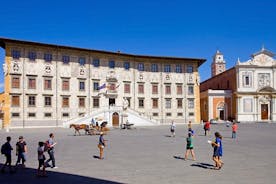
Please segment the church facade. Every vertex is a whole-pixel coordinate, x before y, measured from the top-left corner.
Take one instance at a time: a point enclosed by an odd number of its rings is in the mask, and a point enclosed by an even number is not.
[[[201,97],[202,119],[206,121],[211,119],[226,120],[230,120],[234,119],[240,122],[276,122],[276,79],[275,81],[276,73],[276,61],[273,53],[263,48],[259,52],[255,53],[248,61],[242,62],[239,59],[233,68],[224,71],[201,83],[200,92],[201,90]],[[213,64],[214,66],[218,60],[213,60]],[[207,112],[203,111],[207,110]]]
[[[154,119],[161,123],[167,123],[173,120],[179,123],[186,123],[187,121],[200,122],[199,80],[198,68],[206,59],[151,56],[146,56],[79,48],[26,41],[3,38],[0,38],[0,46],[5,49],[5,60],[3,65],[5,86],[4,91],[1,95],[1,115],[4,127],[55,126],[60,126],[63,122],[77,117],[81,117],[92,113],[99,112],[103,109],[113,109],[114,115],[110,121],[113,126],[117,126],[120,122],[116,117],[120,116],[120,111],[116,112],[116,108],[118,109],[122,108],[127,104],[128,108],[134,113],[141,115],[150,119]]]

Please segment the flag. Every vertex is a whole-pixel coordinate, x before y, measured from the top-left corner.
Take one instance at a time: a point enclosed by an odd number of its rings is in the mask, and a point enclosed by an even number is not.
[[[97,89],[100,90],[106,88],[106,84],[104,84],[100,86],[99,85]]]

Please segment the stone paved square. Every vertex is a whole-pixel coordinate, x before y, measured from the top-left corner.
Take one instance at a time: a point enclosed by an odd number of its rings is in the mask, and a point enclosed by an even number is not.
[[[0,131],[1,146],[4,142],[7,135],[12,137],[12,145],[15,149],[15,144],[18,138],[22,134],[27,142],[29,151],[27,156],[26,169],[20,169],[14,174],[5,173],[0,175],[0,184],[22,183],[93,183],[228,183],[275,183],[276,177],[275,173],[276,167],[276,160],[275,156],[276,150],[276,124],[258,123],[252,124],[238,124],[239,128],[236,140],[231,139],[231,128],[221,124],[212,125],[211,130],[211,135],[205,137],[203,130],[201,125],[192,125],[196,133],[194,145],[197,161],[178,159],[176,158],[184,156],[186,144],[185,138],[187,133],[187,125],[177,125],[176,130],[176,138],[170,137],[169,126],[143,127],[136,127],[136,129],[130,130],[113,129],[105,137],[108,141],[108,145],[105,151],[105,160],[99,160],[92,157],[100,154],[97,146],[98,136],[74,136],[73,129],[56,128],[26,129],[13,129],[8,133],[3,130]],[[50,132],[53,132],[58,143],[55,151],[57,169],[47,168],[48,178],[39,178],[35,177],[37,165],[38,165],[36,149],[38,141],[46,141]],[[208,169],[208,165],[214,163],[211,159],[212,155],[212,147],[206,142],[214,139],[213,132],[218,131],[223,135],[224,161],[224,166],[220,171]],[[14,164],[16,160],[15,151],[13,151],[12,163]],[[2,167],[5,158],[1,154],[0,159]],[[48,153],[44,154],[48,157]]]

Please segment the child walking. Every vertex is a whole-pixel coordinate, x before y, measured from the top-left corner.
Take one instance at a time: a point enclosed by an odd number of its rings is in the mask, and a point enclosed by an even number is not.
[[[45,162],[44,147],[44,142],[39,142],[38,145],[37,154],[38,152],[38,159],[39,165],[37,171],[37,176],[40,176],[45,177],[46,175],[45,166]],[[42,166],[42,171],[41,169]]]
[[[187,160],[189,153],[191,153],[193,161],[194,159],[195,161],[195,154],[193,148],[193,137],[191,131],[190,133],[189,131],[188,136],[186,139],[187,144],[186,147],[186,151],[185,155],[184,160]]]
[[[214,169],[217,170],[221,169],[221,168],[223,164],[221,160],[223,150],[222,152],[222,137],[219,132],[215,132],[215,139],[216,137],[215,141],[211,142],[212,147],[214,148],[213,157],[213,161],[215,162],[215,166]]]
[[[170,129],[171,133],[171,137],[175,137],[175,130],[176,126],[173,120],[171,123]]]
[[[236,122],[233,122],[232,129],[232,139],[236,139],[236,133],[238,128],[238,124],[237,126]]]

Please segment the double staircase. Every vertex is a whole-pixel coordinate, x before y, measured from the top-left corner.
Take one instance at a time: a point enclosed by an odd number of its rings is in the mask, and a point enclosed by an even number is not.
[[[151,117],[130,108],[127,108],[125,111],[122,106],[106,106],[108,107],[103,107],[90,113],[91,114],[85,114],[84,116],[80,117],[73,118],[64,122],[63,123],[63,127],[69,128],[70,124],[91,124],[92,122],[92,117],[96,122],[97,120],[99,124],[104,121],[107,121],[107,126],[112,127],[112,116],[115,112],[119,114],[119,123],[121,126],[123,118],[127,118],[128,121],[135,126],[150,126],[159,125],[160,123],[159,121],[151,118]]]

